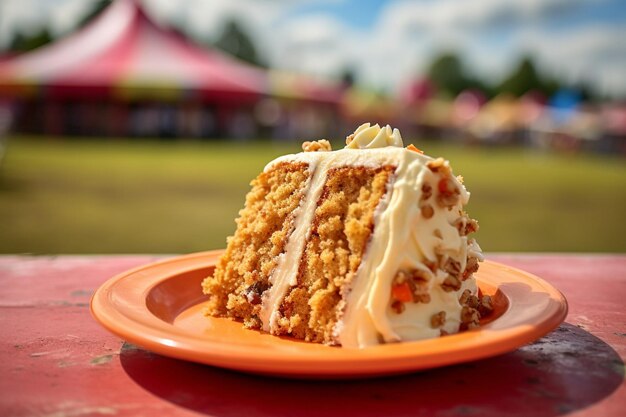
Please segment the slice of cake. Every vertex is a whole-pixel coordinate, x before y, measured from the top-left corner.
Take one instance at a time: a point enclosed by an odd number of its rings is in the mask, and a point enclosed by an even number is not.
[[[203,281],[203,292],[209,296],[206,315],[242,320],[247,327],[315,342],[353,347],[364,347],[381,343],[416,340],[435,337],[477,327],[481,316],[491,310],[489,297],[479,299],[474,273],[483,258],[478,243],[467,235],[478,230],[477,222],[469,218],[463,208],[470,198],[459,177],[455,177],[447,161],[426,156],[411,144],[405,149],[399,130],[366,123],[347,138],[345,149],[332,151],[328,141],[304,142],[302,153],[280,157],[270,163],[252,183],[244,208],[240,211],[235,234],[229,238],[226,250],[212,275]]]

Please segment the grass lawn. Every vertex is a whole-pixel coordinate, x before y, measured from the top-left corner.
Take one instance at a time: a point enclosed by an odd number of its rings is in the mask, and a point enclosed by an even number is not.
[[[226,236],[234,231],[234,218],[243,204],[249,181],[276,155],[298,151],[298,145],[253,144],[146,141],[11,137],[0,171],[0,253],[183,253],[224,247]],[[626,252],[626,163],[623,159],[585,155],[554,155],[519,149],[483,149],[423,142],[416,144],[432,156],[444,156],[451,161],[456,174],[462,174],[472,195],[468,212],[480,221],[479,241],[485,251],[551,251]]]

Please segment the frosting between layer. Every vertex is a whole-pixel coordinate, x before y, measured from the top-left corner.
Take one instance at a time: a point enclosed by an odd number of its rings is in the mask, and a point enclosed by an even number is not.
[[[281,254],[276,267],[269,279],[272,286],[270,291],[263,294],[261,310],[259,316],[264,331],[270,332],[277,318],[277,314],[284,295],[288,291],[289,287],[295,285],[296,274],[292,272],[297,270],[300,257],[293,254],[302,254],[310,229],[310,225],[313,219],[315,208],[321,188],[318,184],[326,179],[321,171],[316,169],[320,158],[305,158],[304,162],[308,164],[309,175],[308,182],[304,191],[304,196],[294,215],[295,220],[294,229],[288,240],[284,253]]]

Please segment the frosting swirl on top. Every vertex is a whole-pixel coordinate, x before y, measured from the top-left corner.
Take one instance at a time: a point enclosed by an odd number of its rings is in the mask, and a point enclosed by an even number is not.
[[[404,147],[402,138],[398,129],[392,129],[388,124],[382,128],[377,124],[371,127],[370,123],[364,123],[356,129],[354,133],[348,137],[349,142],[347,143],[346,148],[351,149],[370,149],[388,147],[386,146]]]

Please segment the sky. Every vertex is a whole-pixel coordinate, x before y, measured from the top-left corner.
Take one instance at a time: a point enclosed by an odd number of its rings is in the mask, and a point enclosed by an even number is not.
[[[626,97],[626,0],[328,0],[142,0],[148,11],[160,23],[176,26],[193,36],[203,39],[216,39],[228,18],[238,19],[251,36],[261,56],[274,67],[325,76],[335,76],[348,68],[353,70],[360,82],[373,88],[397,91],[421,76],[435,56],[451,50],[462,58],[469,73],[495,83],[503,79],[526,54],[533,57],[541,69],[566,82],[588,82],[603,94]],[[16,30],[36,29],[45,23],[57,36],[71,31],[76,22],[89,11],[93,0],[0,0],[0,49],[8,44]]]

